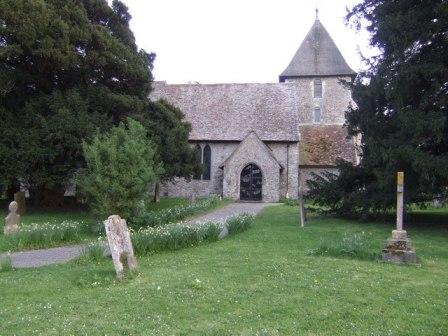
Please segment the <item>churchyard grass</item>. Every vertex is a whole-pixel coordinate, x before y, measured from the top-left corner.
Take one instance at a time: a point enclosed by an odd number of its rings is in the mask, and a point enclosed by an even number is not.
[[[98,235],[103,232],[103,223],[96,221],[85,211],[44,211],[28,210],[21,218],[21,223],[19,232],[9,235],[3,235],[3,230],[4,220],[0,221],[0,252],[26,250],[52,247],[70,244],[87,243],[97,239]],[[160,203],[148,203],[147,207],[155,217],[159,219],[168,216],[162,214],[178,214],[177,209],[188,209],[178,217],[182,219],[228,204],[229,200],[220,200],[216,198],[198,200],[198,205],[195,207],[191,207],[187,199],[177,198],[161,198]],[[8,214],[3,209],[0,213],[2,218]],[[175,219],[172,215],[170,220]]]
[[[181,221],[189,217],[196,216],[232,202],[229,200],[221,199],[215,196],[207,198],[200,199],[193,203],[189,203],[179,204],[171,207],[158,210],[152,210],[147,204],[142,202],[137,209],[137,211],[132,221],[129,221],[129,226],[135,229],[160,226]]]
[[[92,239],[92,232],[88,229],[93,223],[93,221],[86,212],[80,211],[63,211],[59,212],[53,211],[29,211],[21,217],[21,224],[18,232],[10,235],[3,235],[3,220],[0,229],[0,251],[11,251],[44,248],[76,243]]]
[[[9,254],[2,256],[0,256],[0,272],[5,272],[10,271],[13,269],[12,262],[11,258]]]
[[[219,240],[219,236],[224,227],[224,223],[210,222],[203,223],[181,224],[173,224],[156,227],[152,227],[137,231],[131,235],[134,250],[136,255],[140,255],[151,254],[156,252],[174,250],[190,247],[212,242]],[[241,215],[232,217],[226,220],[229,235],[231,235],[245,231],[249,228],[253,221],[253,215],[243,214]]]
[[[337,240],[345,235],[364,234],[370,242],[368,251],[378,254],[393,228],[393,224],[367,223],[312,216],[304,229],[298,228],[297,207],[281,206],[268,208],[256,218],[250,230],[213,243],[180,250],[163,252],[138,258],[139,273],[123,282],[116,281],[112,261],[106,258],[97,263],[80,264],[75,261],[68,264],[34,269],[23,269],[2,273],[0,284],[2,335],[24,334],[65,335],[74,334],[105,335],[325,335],[332,336],[361,335],[446,335],[448,331],[448,226],[411,226],[406,227],[416,249],[420,266],[399,266],[370,260],[325,256],[308,256],[307,252],[318,247],[322,237]]]

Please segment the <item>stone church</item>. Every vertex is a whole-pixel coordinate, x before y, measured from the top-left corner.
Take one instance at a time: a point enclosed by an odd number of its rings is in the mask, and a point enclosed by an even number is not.
[[[162,195],[187,197],[193,193],[199,196],[218,195],[236,200],[249,201],[275,202],[284,197],[297,198],[299,184],[306,188],[305,181],[310,178],[310,172],[335,171],[335,162],[339,157],[355,163],[357,159],[355,140],[347,137],[346,131],[343,127],[345,110],[353,103],[350,92],[340,81],[352,81],[356,74],[347,64],[331,37],[320,21],[316,20],[289,64],[279,77],[279,83],[219,84],[180,84],[170,85],[165,82],[155,82],[153,91],[150,95],[151,100],[164,99],[181,109],[192,126],[189,141],[197,149],[204,167],[203,173],[189,181],[179,179],[161,186]]]

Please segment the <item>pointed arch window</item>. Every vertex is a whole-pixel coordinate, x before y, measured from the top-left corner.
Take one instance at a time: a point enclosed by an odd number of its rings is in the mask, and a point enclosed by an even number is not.
[[[314,109],[313,118],[313,122],[316,123],[321,123],[322,119],[322,117],[321,108],[319,107],[315,107]]]
[[[196,155],[198,161],[201,162],[203,169],[202,168],[202,173],[197,175],[193,176],[193,179],[198,180],[210,180],[211,178],[211,148],[208,144],[203,147],[202,147],[198,143],[195,147],[195,151]]]
[[[209,145],[206,145],[203,150],[203,162],[202,160],[203,166],[203,172],[202,179],[205,180],[210,180],[211,174],[211,149]]]
[[[322,98],[322,83],[321,79],[314,79],[314,98]]]
[[[200,145],[198,143],[195,147],[195,151],[196,159],[200,162],[202,162],[202,149]],[[201,178],[201,174],[197,174],[193,176],[193,179],[198,180],[202,179]]]

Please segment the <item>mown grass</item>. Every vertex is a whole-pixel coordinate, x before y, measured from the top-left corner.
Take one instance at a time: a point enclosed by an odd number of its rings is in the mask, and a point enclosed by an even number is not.
[[[364,233],[370,242],[370,251],[376,252],[381,249],[392,228],[392,224],[360,223],[337,219],[312,217],[304,229],[298,228],[297,207],[278,206],[267,209],[257,217],[251,229],[245,232],[211,244],[138,258],[139,274],[121,283],[114,281],[114,271],[111,260],[104,260],[96,264],[70,264],[34,269],[25,269],[2,273],[0,280],[0,314],[2,335],[81,335],[309,335],[363,335],[448,335],[448,233],[446,227],[410,227],[408,232],[415,245],[422,266],[399,266],[364,260],[307,255],[307,251],[317,248],[322,237],[338,239],[343,236]]]

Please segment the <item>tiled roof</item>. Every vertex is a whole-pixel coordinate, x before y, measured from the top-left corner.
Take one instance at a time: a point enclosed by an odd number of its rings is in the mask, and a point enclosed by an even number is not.
[[[153,84],[154,89],[150,96],[151,101],[162,98],[181,109],[192,126],[192,130],[190,134],[190,140],[242,141],[250,131],[255,131],[262,141],[298,141],[299,87],[293,83],[245,84],[211,84],[207,85],[193,84],[168,85],[163,82],[157,82]]]
[[[299,165],[304,166],[331,166],[335,165],[337,159],[340,158],[355,163],[355,148],[353,138],[347,138],[347,130],[340,125],[301,125],[300,130],[299,157]]]
[[[353,76],[357,74],[349,67],[338,48],[325,28],[317,18],[316,20],[288,66],[280,76],[280,83],[289,78],[308,76],[329,76],[346,75]]]

